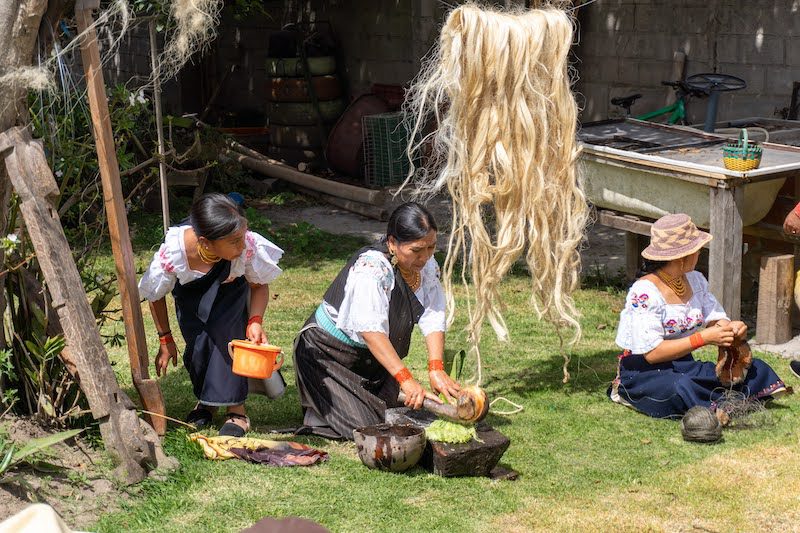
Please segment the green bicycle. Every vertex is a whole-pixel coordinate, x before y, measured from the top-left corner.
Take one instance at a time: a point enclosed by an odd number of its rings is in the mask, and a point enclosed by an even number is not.
[[[686,114],[686,104],[690,97],[704,98],[710,97],[706,118],[705,131],[713,131],[713,126],[717,112],[718,99],[721,92],[739,90],[746,87],[746,82],[738,77],[723,74],[709,73],[691,75],[686,80],[670,81],[662,81],[661,85],[673,87],[676,97],[673,103],[650,112],[635,116],[637,120],[650,121],[662,116],[666,117],[666,123],[688,125]],[[631,115],[631,107],[635,101],[641,98],[642,94],[633,94],[627,96],[612,98],[611,103],[624,109],[626,118]]]

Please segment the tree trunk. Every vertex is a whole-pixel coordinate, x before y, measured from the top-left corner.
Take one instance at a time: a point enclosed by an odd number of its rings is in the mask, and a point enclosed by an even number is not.
[[[43,13],[47,7],[48,0],[1,0],[0,5],[0,77],[22,66],[27,66],[31,64],[35,42]],[[0,133],[21,122],[28,115],[25,103],[26,89],[8,82],[4,83],[0,82]],[[0,238],[8,234],[8,211],[11,189],[3,159],[0,157]],[[0,319],[4,315],[7,304],[5,296],[5,275],[0,275]],[[0,351],[8,346],[4,328],[0,328]],[[4,250],[0,249],[0,265],[4,264],[5,260]]]

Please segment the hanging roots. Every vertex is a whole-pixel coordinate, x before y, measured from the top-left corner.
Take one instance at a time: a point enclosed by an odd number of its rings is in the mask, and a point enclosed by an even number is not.
[[[216,35],[216,28],[223,5],[223,0],[173,0],[170,11],[171,16],[175,22],[175,27],[167,37],[167,42],[159,60],[159,76],[163,80],[173,77],[183,66],[194,53],[204,48]]]
[[[443,278],[448,300],[448,318],[452,321],[454,305],[451,277],[457,261],[462,263],[461,276],[468,292],[469,341],[477,347],[484,319],[488,320],[501,340],[508,336],[498,284],[524,253],[532,284],[531,304],[538,318],[546,318],[561,332],[564,326],[574,329],[573,343],[580,338],[579,314],[570,295],[579,283],[580,258],[579,251],[589,211],[575,173],[579,148],[576,142],[577,106],[570,88],[568,56],[573,36],[572,19],[563,11],[552,7],[518,12],[502,12],[467,4],[450,12],[436,47],[407,94],[405,111],[414,142],[408,153],[412,162],[416,153],[426,157],[424,168],[411,169],[419,194],[427,196],[447,187],[453,202],[452,230]],[[474,289],[466,285],[469,276]]]
[[[54,89],[54,80],[50,71],[44,67],[21,67],[7,72],[0,77],[0,87],[9,88],[13,90],[24,89],[28,89],[40,91],[45,91]]]

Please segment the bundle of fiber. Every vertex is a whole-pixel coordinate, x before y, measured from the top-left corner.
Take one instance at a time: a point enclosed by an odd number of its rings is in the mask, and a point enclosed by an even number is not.
[[[468,289],[469,341],[477,352],[483,321],[487,319],[500,339],[506,339],[509,333],[502,315],[503,304],[499,290],[500,282],[523,253],[531,276],[531,304],[538,318],[544,318],[556,326],[560,337],[563,326],[574,329],[573,343],[580,338],[579,314],[570,293],[579,286],[580,250],[589,211],[575,173],[579,147],[576,142],[577,106],[571,90],[568,56],[573,36],[573,21],[565,11],[552,7],[524,11],[504,12],[468,4],[449,13],[437,46],[408,92],[405,110],[416,142],[409,149],[409,156],[425,153],[426,165],[412,171],[412,178],[420,195],[432,194],[446,187],[453,201],[452,230],[443,274],[450,320],[455,312],[451,278],[456,264],[461,264],[461,277]],[[564,380],[570,377],[564,365]]]

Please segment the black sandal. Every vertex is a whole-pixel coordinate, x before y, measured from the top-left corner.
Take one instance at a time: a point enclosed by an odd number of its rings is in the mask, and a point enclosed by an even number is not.
[[[243,437],[249,429],[250,425],[249,419],[246,415],[242,415],[237,413],[226,413],[225,417],[226,421],[220,429],[218,434],[222,436]],[[243,428],[239,425],[231,421],[232,419],[245,420],[248,429]]]
[[[213,413],[208,409],[200,405],[192,410],[186,417],[185,421],[199,429],[210,425],[213,420]]]

